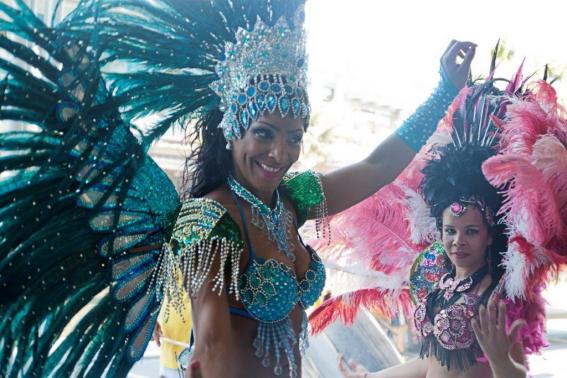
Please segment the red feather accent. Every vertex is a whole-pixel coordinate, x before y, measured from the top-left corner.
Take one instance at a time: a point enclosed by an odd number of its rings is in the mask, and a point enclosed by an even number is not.
[[[529,86],[534,96],[534,98],[542,109],[549,114],[558,114],[557,94],[554,88],[548,83],[544,81],[538,81]]]
[[[501,150],[502,153],[518,153],[531,155],[533,145],[539,136],[547,133],[550,121],[554,121],[548,115],[537,103],[533,102],[522,101],[509,105],[508,110],[509,121],[502,125],[500,138]]]
[[[400,305],[406,316],[411,316],[413,312],[409,290],[406,288],[412,263],[424,246],[412,242],[406,190],[410,189],[416,191],[422,178],[421,170],[425,161],[425,154],[420,154],[402,173],[392,184],[386,186],[364,201],[330,218],[330,224],[333,241],[331,245],[321,240],[314,243],[329,270],[331,284],[339,289],[348,288],[351,292],[339,295],[325,302],[309,316],[313,334],[319,332],[339,318],[347,324],[352,324],[359,308],[363,306],[389,317],[393,316]],[[334,294],[340,294],[332,288]],[[334,270],[333,265],[339,267]]]
[[[525,238],[520,235],[512,235],[509,240],[508,249],[505,253],[502,264],[505,268],[505,286],[508,297],[513,299],[518,298],[531,300],[532,294],[531,290],[537,285],[545,282],[551,273],[557,274],[559,267],[567,262],[566,258],[557,253],[556,249],[550,249],[541,247],[537,247],[528,242]]]
[[[360,308],[364,307],[374,312],[382,315],[386,317],[391,318],[397,314],[400,308],[406,317],[411,317],[413,312],[413,304],[411,300],[411,296],[408,289],[394,290],[381,290],[377,288],[373,289],[365,289],[354,292],[346,293],[328,300],[323,303],[310,314],[309,319],[312,334],[317,334],[340,318],[345,325],[352,325]]]
[[[526,354],[536,353],[548,345],[544,338],[545,332],[545,302],[541,294],[542,284],[532,287],[533,294],[530,300],[526,301],[517,299],[513,300],[508,298],[505,300],[507,307],[507,327],[510,327],[513,322],[517,319],[524,319],[527,324],[520,331],[520,337]]]
[[[526,58],[524,58],[516,73],[513,78],[508,84],[505,90],[505,92],[509,93],[510,94],[515,94],[520,88],[522,84],[523,64],[524,66],[525,59]]]

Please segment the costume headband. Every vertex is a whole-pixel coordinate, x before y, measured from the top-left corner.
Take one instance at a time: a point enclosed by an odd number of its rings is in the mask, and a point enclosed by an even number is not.
[[[494,216],[494,212],[485,204],[483,200],[473,197],[474,198],[466,199],[462,198],[457,201],[452,203],[449,207],[450,212],[454,216],[459,217],[465,214],[469,206],[476,206],[481,212],[484,218],[487,223],[491,227],[495,225]]]
[[[283,16],[271,28],[258,18],[251,32],[240,27],[236,34],[236,43],[226,42],[224,51],[224,55],[215,68],[219,79],[211,84],[211,88],[221,99],[220,109],[225,113],[219,126],[223,129],[224,136],[228,143],[241,137],[241,129],[247,130],[251,122],[267,112],[272,114],[277,110],[279,115],[303,119],[307,125],[309,117],[309,104],[306,92],[307,76],[307,68],[305,46],[305,33],[303,28],[304,14],[303,7],[299,7],[295,15],[292,28]]]

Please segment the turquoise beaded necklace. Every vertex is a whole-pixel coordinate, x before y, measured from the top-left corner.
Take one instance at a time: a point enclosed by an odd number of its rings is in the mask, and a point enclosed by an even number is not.
[[[258,228],[271,240],[275,240],[278,248],[281,252],[293,262],[295,258],[290,240],[291,238],[291,228],[293,220],[290,211],[286,209],[278,190],[275,191],[276,199],[276,204],[273,210],[271,209],[258,198],[242,185],[230,174],[227,180],[230,190],[249,204],[251,208],[251,223]]]

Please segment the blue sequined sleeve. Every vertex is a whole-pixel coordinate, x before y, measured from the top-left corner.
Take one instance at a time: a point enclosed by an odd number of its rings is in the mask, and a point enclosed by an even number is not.
[[[447,109],[458,93],[458,91],[452,83],[446,78],[442,78],[438,86],[424,103],[409,117],[404,122],[395,132],[403,141],[415,151],[419,151],[436,129],[439,122],[445,114]]]

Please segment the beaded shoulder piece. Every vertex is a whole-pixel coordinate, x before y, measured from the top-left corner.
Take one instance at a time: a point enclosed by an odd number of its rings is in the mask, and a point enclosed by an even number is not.
[[[442,245],[438,242],[434,242],[422,252],[417,257],[412,266],[410,274],[410,290],[414,303],[422,302],[435,287],[445,273],[449,272],[451,266],[450,262]]]
[[[294,204],[297,215],[298,227],[304,224],[308,218],[309,214],[315,212],[316,219],[321,220],[328,216],[326,200],[319,174],[312,171],[304,171],[286,174],[283,179],[281,185],[285,193]]]
[[[228,292],[239,299],[238,287],[239,263],[243,249],[243,243],[238,226],[230,216],[225,208],[219,202],[206,198],[194,198],[184,202],[174,228],[170,242],[165,245],[164,255],[158,276],[165,285],[165,293],[174,303],[181,298],[183,292],[179,286],[178,282],[184,282],[188,293],[193,297],[206,281],[216,259],[220,259],[220,265],[218,271],[213,273],[213,286],[212,290],[220,295],[228,278],[229,283]],[[180,280],[177,272],[181,272],[184,280]],[[227,271],[231,277],[226,277]]]

